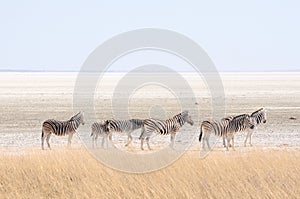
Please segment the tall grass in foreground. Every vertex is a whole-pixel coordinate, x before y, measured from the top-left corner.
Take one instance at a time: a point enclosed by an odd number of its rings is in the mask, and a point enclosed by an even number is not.
[[[82,198],[86,197],[109,198],[195,198],[203,197],[218,198],[234,197],[239,198],[259,198],[263,197],[280,198],[296,198],[300,196],[300,151],[272,150],[265,151],[257,150],[249,153],[233,152],[227,153],[220,151],[214,151],[204,159],[199,159],[197,153],[186,155],[167,168],[147,174],[126,174],[103,166],[83,149],[67,150],[62,148],[50,151],[35,150],[19,156],[0,155],[0,198],[8,197],[13,198],[57,198]]]

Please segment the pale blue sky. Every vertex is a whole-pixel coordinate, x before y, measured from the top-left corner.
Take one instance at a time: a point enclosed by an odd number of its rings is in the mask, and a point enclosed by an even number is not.
[[[205,49],[214,62],[219,71],[300,71],[300,1],[272,0],[243,1],[221,0],[201,1],[197,0],[193,1],[156,0],[146,1],[137,0],[109,1],[40,1],[36,0],[20,1],[1,1],[0,3],[0,69],[55,70],[78,70],[90,53],[103,42],[113,36],[126,31],[145,27],[169,29],[185,35],[192,39]]]

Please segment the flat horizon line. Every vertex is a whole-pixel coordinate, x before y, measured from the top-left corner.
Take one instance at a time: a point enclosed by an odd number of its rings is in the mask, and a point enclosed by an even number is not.
[[[19,69],[21,70],[15,69],[0,69],[0,72],[102,72],[100,71],[94,70],[88,71],[70,70],[33,70]],[[219,72],[241,72],[239,73],[250,72],[256,73],[265,72],[300,72],[300,70],[261,70],[263,71],[255,70],[251,71],[237,70],[223,70],[221,71],[216,71]],[[124,72],[129,72],[131,71],[122,70],[118,71],[112,70],[108,70],[110,71],[102,71],[105,72],[117,73]],[[170,72],[168,71],[157,71],[153,70],[155,71],[142,71],[145,72]],[[178,72],[194,72],[196,71],[192,71],[186,70],[188,71],[183,70],[181,71],[175,71]],[[207,72],[206,70],[205,72]]]

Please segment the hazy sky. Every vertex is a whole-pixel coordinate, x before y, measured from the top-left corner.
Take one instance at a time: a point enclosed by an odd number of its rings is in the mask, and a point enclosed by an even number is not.
[[[78,70],[90,53],[103,42],[113,36],[129,30],[148,27],[155,28],[161,28],[176,31],[189,37],[203,47],[214,62],[219,71],[281,71],[300,70],[300,1],[277,0],[237,1],[226,0],[192,1],[159,0],[143,1],[139,0],[79,1],[40,1],[36,0],[18,1],[0,1],[0,69],[55,70]],[[137,59],[142,59],[140,55]]]

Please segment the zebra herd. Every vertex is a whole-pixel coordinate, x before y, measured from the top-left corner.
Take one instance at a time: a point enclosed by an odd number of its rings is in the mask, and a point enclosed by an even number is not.
[[[203,121],[200,128],[199,143],[202,139],[202,147],[205,151],[205,141],[209,150],[211,149],[209,144],[209,140],[210,134],[213,134],[220,137],[223,137],[223,144],[228,150],[231,145],[234,151],[234,137],[235,133],[247,131],[247,136],[243,146],[246,146],[247,141],[250,137],[250,146],[252,146],[251,139],[253,133],[257,126],[262,123],[266,123],[267,118],[265,109],[261,108],[250,115],[249,114],[245,114],[234,116],[229,116],[224,118],[220,121],[212,120]],[[227,145],[225,141],[225,140],[227,140]],[[230,143],[232,140],[232,144]],[[203,140],[202,137],[203,135]]]
[[[119,120],[112,119],[93,123],[91,127],[92,146],[95,147],[98,137],[102,136],[102,143],[101,145],[103,148],[105,140],[108,147],[108,142],[112,142],[112,133],[127,133],[127,142],[125,146],[129,146],[132,141],[131,133],[138,129],[142,129],[139,138],[141,142],[140,149],[144,150],[143,145],[145,139],[149,150],[152,150],[149,143],[150,137],[153,133],[160,135],[170,135],[171,140],[170,147],[173,148],[174,144],[175,135],[186,122],[192,126],[194,123],[188,111],[184,111],[166,120],[155,119],[151,118],[142,120],[141,119]],[[223,144],[228,150],[231,145],[234,151],[234,133],[247,131],[247,135],[244,145],[250,137],[250,144],[252,146],[251,139],[254,129],[256,129],[259,124],[266,122],[266,110],[262,108],[249,115],[245,114],[234,116],[228,116],[220,121],[212,120],[207,120],[202,122],[200,128],[199,143],[202,139],[202,148],[205,149],[205,142],[210,150],[211,149],[209,142],[210,133],[223,138]],[[49,149],[51,149],[49,141],[51,134],[54,134],[60,136],[68,135],[68,146],[70,146],[73,135],[76,131],[80,124],[84,125],[84,114],[81,111],[66,121],[61,121],[50,119],[43,122],[42,129],[42,134],[41,138],[42,142],[42,149],[44,149],[44,141],[45,138]],[[227,145],[225,142],[227,139]]]

